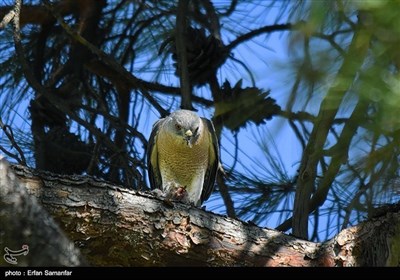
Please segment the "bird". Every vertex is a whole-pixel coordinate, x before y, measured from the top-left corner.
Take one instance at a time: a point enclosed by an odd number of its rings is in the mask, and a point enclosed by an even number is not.
[[[148,142],[147,155],[148,175],[151,189],[156,190],[160,190],[167,198],[176,200],[199,207],[205,201],[209,198],[213,190],[216,176],[220,161],[218,139],[213,124],[209,119],[201,117],[196,113],[190,110],[180,109],[163,118],[160,119],[153,124],[152,130]]]

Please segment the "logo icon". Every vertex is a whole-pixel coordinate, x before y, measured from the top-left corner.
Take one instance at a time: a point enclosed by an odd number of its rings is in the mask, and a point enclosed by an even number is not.
[[[4,255],[4,259],[7,263],[15,265],[18,264],[16,256],[24,255],[25,256],[29,253],[29,249],[28,245],[22,245],[22,249],[20,250],[12,250],[7,247],[3,248],[6,253]]]

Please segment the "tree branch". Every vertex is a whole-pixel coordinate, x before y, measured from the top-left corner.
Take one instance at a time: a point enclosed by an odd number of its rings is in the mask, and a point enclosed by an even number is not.
[[[5,125],[0,116],[0,127],[4,132],[11,143],[11,147],[14,147],[17,151],[19,155],[19,157],[8,152],[9,151],[4,151],[2,147],[0,145],[0,148],[10,156],[17,160],[18,163],[26,166],[26,160],[24,154],[22,150],[16,142],[14,136],[14,135],[11,129],[8,125]]]
[[[19,250],[24,244],[28,250],[26,256],[21,256],[15,257],[18,266],[72,266],[87,265],[79,251],[69,239],[64,234],[60,228],[49,214],[41,206],[36,198],[29,194],[27,189],[17,178],[5,159],[0,159],[0,226],[1,245],[12,250]],[[5,262],[3,256],[0,260],[0,266],[10,266],[10,264]],[[36,177],[33,181],[40,186],[41,182]]]
[[[13,20],[14,14],[15,16],[15,12],[14,10],[10,10],[7,14],[5,14],[1,22],[0,23],[0,29],[6,28],[5,27],[11,20]]]
[[[366,103],[362,101],[359,101],[354,109],[352,114],[346,123],[337,142],[330,150],[327,154],[332,157],[328,168],[319,184],[315,194],[311,198],[309,205],[309,214],[316,210],[320,206],[323,204],[327,196],[331,185],[340,169],[340,166],[346,162],[351,141],[358,127],[356,124],[360,123],[360,119],[362,119],[367,107]],[[289,230],[293,221],[293,217],[291,217],[276,228],[278,230],[285,231]]]
[[[49,13],[47,9],[41,5],[21,5],[20,14],[19,18],[20,26],[24,26],[27,24],[37,24],[41,25],[53,20],[53,16]],[[77,3],[76,0],[62,0],[54,4],[56,9],[60,14],[65,15],[72,13],[75,9]],[[14,8],[11,6],[4,6],[0,8],[0,18],[8,15],[7,20],[10,19],[11,13],[12,12],[8,12]],[[14,16],[13,11],[11,16]]]
[[[348,159],[348,153],[350,146],[351,141],[356,132],[358,128],[358,123],[362,122],[367,109],[367,105],[365,101],[360,100],[354,109],[352,114],[349,119],[344,126],[341,134],[335,145],[331,148],[328,155],[332,157],[328,168],[319,184],[317,189],[315,193],[312,197],[310,204],[310,208],[311,212],[323,204],[328,194],[330,187],[335,179],[340,169],[341,165],[346,163]]]
[[[190,80],[189,79],[188,64],[186,44],[186,33],[188,29],[186,16],[188,9],[188,0],[179,0],[177,9],[176,22],[175,42],[177,55],[181,93],[181,108],[184,109],[192,110],[193,108],[191,101],[191,93],[192,89]]]
[[[204,6],[204,7],[206,11],[206,15],[208,19],[210,27],[210,31],[213,36],[217,39],[221,41],[221,34],[219,18],[217,15],[215,8],[211,0],[203,0],[199,2]]]
[[[230,194],[229,193],[227,185],[225,183],[224,176],[225,174],[219,169],[217,173],[217,182],[221,196],[224,202],[226,208],[226,212],[228,216],[228,217],[235,218],[237,217],[233,201]]]
[[[51,93],[37,81],[28,63],[25,58],[24,53],[23,47],[21,43],[21,38],[19,22],[19,8],[16,4],[15,12],[14,21],[13,19],[14,27],[14,41],[17,55],[21,64],[26,78],[29,85],[37,92],[43,95],[56,106],[56,108],[67,114],[73,120],[84,127],[99,139],[106,145],[115,151],[119,150],[112,141],[103,134],[95,127],[83,120],[73,111],[65,104],[65,100],[63,100]],[[140,185],[142,182],[140,173],[135,170],[131,170],[134,171]],[[128,162],[124,162],[125,166],[129,166]],[[135,163],[135,159],[130,159],[134,161]]]
[[[231,15],[235,10],[238,3],[238,0],[232,0],[230,3],[230,5],[225,12],[220,13],[219,12],[220,16],[225,16],[227,17]]]
[[[292,222],[293,234],[304,239],[308,239],[308,217],[311,205],[310,202],[311,193],[315,187],[315,182],[317,170],[317,166],[323,154],[323,148],[330,129],[343,98],[350,87],[366,55],[369,45],[369,34],[360,30],[354,34],[349,50],[337,75],[338,82],[331,87],[321,104],[318,116],[314,123],[312,131],[301,161],[297,183],[297,188],[294,203],[294,210]]]
[[[147,90],[157,89],[168,92],[172,88],[155,83],[150,83],[142,80],[136,77],[103,51],[99,49],[76,32],[71,29],[68,25],[61,17],[59,13],[51,6],[47,0],[45,0],[45,5],[53,14],[59,23],[69,36],[81,44],[86,47],[94,54],[104,63],[125,79],[131,86],[135,88],[139,88],[144,97],[158,110],[161,115],[167,114],[166,110],[162,108],[154,98],[154,97],[149,94]]]
[[[273,230],[260,228],[254,225],[208,212],[192,206],[180,203],[167,204],[152,195],[120,188],[87,176],[64,176],[31,170],[21,166],[13,166],[13,170],[0,166],[0,185],[7,181],[3,178],[18,177],[15,188],[27,189],[32,195],[23,197],[31,199],[35,195],[50,214],[55,218],[71,240],[83,247],[82,251],[90,264],[96,266],[256,266],[379,266],[398,265],[399,248],[395,246],[400,236],[400,206],[378,218],[343,231],[332,239],[324,243],[315,243],[297,239]],[[24,221],[25,217],[32,217],[24,211],[15,219],[15,212],[3,211],[0,213],[17,221]],[[31,235],[35,237],[38,230],[51,226],[53,222],[39,228],[33,228]],[[40,239],[51,243],[54,238]],[[29,261],[25,265],[33,265]]]
[[[257,36],[261,35],[265,33],[269,33],[278,31],[287,30],[291,30],[296,28],[301,24],[302,26],[303,22],[293,24],[289,23],[285,24],[278,24],[265,26],[258,29],[255,29],[245,34],[239,36],[234,40],[226,46],[226,49],[230,51],[245,41],[249,40]]]

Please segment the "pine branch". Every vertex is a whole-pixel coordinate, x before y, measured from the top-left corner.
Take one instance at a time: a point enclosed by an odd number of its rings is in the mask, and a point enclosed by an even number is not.
[[[0,29],[2,29],[6,27],[11,20],[13,20],[15,13],[15,11],[14,10],[10,10],[7,14],[5,14],[1,22],[0,23]]]
[[[141,89],[141,92],[150,104],[162,115],[168,114],[168,112],[160,106],[153,96],[151,96],[146,90],[151,90],[170,91],[172,88],[156,83],[150,83],[146,81],[140,79],[136,77],[117,62],[111,57],[103,51],[99,49],[76,32],[71,29],[66,22],[62,19],[60,15],[51,5],[47,0],[45,0],[45,5],[53,14],[56,18],[59,23],[66,32],[70,37],[86,47],[94,54],[104,63],[117,73],[123,77],[132,87]]]
[[[120,149],[96,127],[80,118],[77,114],[66,105],[64,100],[51,93],[44,87],[39,83],[34,75],[32,70],[25,58],[23,47],[21,43],[21,36],[20,32],[19,19],[20,5],[17,4],[22,0],[17,0],[15,7],[15,15],[13,20],[14,26],[14,40],[16,51],[19,61],[21,64],[26,78],[29,85],[38,93],[46,97],[56,108],[65,113],[73,120],[84,127],[94,135],[95,135],[97,139],[103,143],[112,150],[117,151]],[[130,159],[133,163],[137,160],[129,157],[123,157],[123,165],[134,173],[139,183],[139,184],[143,184],[140,173],[136,169],[132,169],[126,159]]]
[[[219,189],[220,193],[226,208],[226,212],[228,216],[228,217],[235,218],[237,217],[233,201],[230,194],[229,193],[228,188],[225,182],[224,177],[224,173],[219,169],[217,173],[217,182]]]
[[[188,9],[188,0],[179,0],[177,9],[176,22],[176,28],[175,39],[177,59],[181,92],[181,108],[184,109],[193,110],[192,102],[191,101],[192,87],[190,83],[188,67],[188,63],[186,43],[186,38],[185,34],[188,29],[188,25],[186,17]]]
[[[7,150],[0,146],[0,149],[9,156],[17,160],[18,163],[23,165],[25,166],[27,165],[26,160],[24,154],[22,150],[19,146],[15,140],[13,132],[10,126],[4,124],[0,116],[0,127],[4,132],[7,137],[11,143],[11,147],[14,147],[17,151],[19,155],[19,157],[7,151]]]
[[[369,40],[370,34],[359,29],[354,36],[349,48],[349,50],[337,75],[338,82],[331,87],[321,104],[320,109],[308,142],[301,161],[294,204],[294,211],[292,225],[294,235],[303,238],[308,238],[308,218],[311,207],[310,200],[311,194],[315,186],[315,181],[317,174],[317,166],[323,155],[323,149],[331,126],[336,115],[343,98],[350,87],[365,58],[369,45]]]
[[[291,30],[298,28],[299,26],[305,24],[302,22],[301,22],[293,24],[289,23],[285,24],[278,24],[265,26],[258,29],[255,29],[245,34],[239,36],[234,40],[226,46],[226,49],[230,51],[242,43],[253,38],[266,33],[270,33],[278,31]]]

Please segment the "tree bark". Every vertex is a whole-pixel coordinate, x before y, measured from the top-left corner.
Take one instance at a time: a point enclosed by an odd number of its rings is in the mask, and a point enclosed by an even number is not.
[[[77,266],[86,264],[82,256],[79,251],[69,239],[65,235],[49,214],[41,207],[36,198],[27,193],[32,190],[23,186],[34,186],[38,181],[27,179],[26,183],[22,184],[11,170],[8,163],[0,157],[0,246],[2,258],[0,260],[0,266],[8,265],[31,266]],[[24,256],[19,255],[11,256],[7,253],[6,248],[13,251],[23,250],[20,248],[26,248]]]
[[[295,238],[278,231],[260,227],[180,203],[165,202],[151,194],[129,190],[86,176],[64,176],[33,170],[20,166],[4,167],[4,161],[0,161],[0,180],[2,188],[9,183],[4,179],[15,175],[19,178],[19,183],[10,186],[16,188],[26,188],[31,195],[20,194],[27,201],[38,199],[46,210],[51,214],[70,239],[74,241],[90,264],[94,266],[400,266],[400,207],[379,217],[342,231],[334,238],[324,243],[315,243]],[[2,196],[1,214],[17,221],[31,217],[35,223],[43,218],[26,211],[15,220],[15,215],[2,205],[7,198]],[[22,232],[25,228],[24,224],[16,223]],[[54,227],[53,222],[49,220],[48,225]],[[49,236],[46,240],[51,241],[55,238]],[[39,229],[31,228],[32,233]]]

